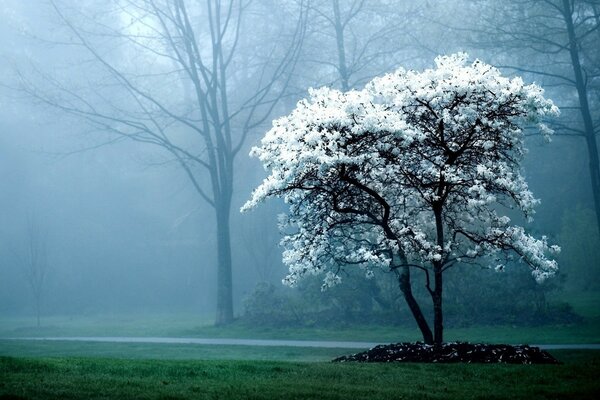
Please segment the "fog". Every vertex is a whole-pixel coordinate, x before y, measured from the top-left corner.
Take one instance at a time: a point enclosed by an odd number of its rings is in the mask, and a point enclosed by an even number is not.
[[[288,210],[282,201],[272,201],[244,214],[238,211],[267,174],[259,161],[247,155],[277,118],[290,112],[310,87],[330,86],[341,90],[358,89],[374,77],[400,68],[430,68],[436,55],[462,51],[500,68],[504,74],[539,84],[561,109],[561,115],[548,123],[556,132],[549,144],[537,136],[527,137],[523,170],[533,194],[542,201],[528,230],[561,246],[558,276],[538,286],[522,265],[502,274],[478,269],[474,274],[453,273],[446,288],[448,327],[498,323],[524,325],[579,321],[578,309],[567,301],[572,292],[597,296],[600,255],[595,201],[590,171],[600,174],[597,158],[590,168],[590,149],[600,128],[600,3],[576,0],[572,13],[580,39],[579,69],[585,74],[585,86],[578,89],[570,52],[554,49],[554,42],[568,47],[569,36],[560,24],[544,33],[544,18],[555,11],[547,2],[533,0],[497,1],[285,1],[255,0],[242,9],[235,0],[230,16],[229,1],[209,12],[204,2],[184,1],[196,50],[189,50],[176,20],[183,9],[170,1],[34,1],[0,0],[0,319],[24,321],[34,327],[38,310],[42,327],[57,317],[167,315],[190,314],[197,324],[232,323],[314,326],[369,323],[414,326],[391,278],[384,273],[374,282],[351,276],[338,288],[321,292],[319,276],[293,289],[281,284],[287,270],[282,261],[277,215]],[[44,269],[38,299],[30,278],[32,247]],[[202,132],[232,140],[224,154],[206,144]],[[220,12],[223,37],[215,43],[208,21]],[[592,132],[580,114],[582,88],[587,98]],[[513,296],[522,296],[523,305],[503,312],[501,304],[516,303]],[[412,281],[418,296],[425,296],[419,276]],[[227,279],[228,243],[231,247],[231,285]],[[526,15],[541,19],[538,25],[522,25]],[[472,320],[467,315],[479,298],[481,306]],[[190,63],[184,51],[189,51],[198,58]],[[190,80],[194,68],[201,83]]]

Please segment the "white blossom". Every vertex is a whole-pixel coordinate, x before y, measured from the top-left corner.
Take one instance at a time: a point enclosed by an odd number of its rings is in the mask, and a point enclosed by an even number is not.
[[[558,113],[557,107],[544,96],[540,86],[526,84],[519,78],[504,78],[497,69],[478,60],[470,63],[465,53],[435,58],[436,67],[419,72],[401,69],[374,79],[363,89],[344,93],[328,88],[310,89],[308,98],[300,101],[291,113],[274,121],[272,127],[251,154],[260,160],[269,174],[242,209],[247,210],[269,197],[281,196],[289,206],[289,215],[281,222],[288,232],[282,241],[284,247],[283,260],[290,268],[285,282],[292,285],[304,275],[324,272],[324,288],[340,283],[338,269],[355,266],[365,269],[368,278],[374,270],[396,268],[401,257],[423,266],[444,265],[452,260],[471,261],[488,255],[505,252],[513,253],[530,267],[536,280],[541,281],[555,273],[558,264],[547,256],[559,251],[558,246],[549,245],[546,238],[537,239],[527,234],[522,227],[510,225],[510,217],[499,214],[497,204],[519,210],[530,220],[539,201],[531,193],[519,167],[525,153],[523,129],[527,125],[536,125],[546,138],[552,133],[542,121]],[[444,243],[438,246],[433,211],[437,204],[443,208]],[[494,268],[504,269],[503,263]]]

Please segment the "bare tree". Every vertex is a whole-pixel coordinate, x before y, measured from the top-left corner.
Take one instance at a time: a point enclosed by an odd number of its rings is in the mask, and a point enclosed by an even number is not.
[[[600,101],[600,48],[597,43],[600,38],[600,5],[597,0],[514,0],[499,2],[491,0],[468,0],[456,8],[464,6],[477,16],[459,24],[444,22],[445,16],[439,16],[437,22],[443,24],[454,32],[461,32],[477,47],[494,53],[495,65],[506,69],[533,75],[547,88],[555,88],[562,116],[552,124],[557,134],[585,140],[589,165],[589,172],[597,226],[600,232],[600,161],[598,153],[597,135],[600,131],[600,113],[598,113]]]
[[[217,240],[217,305],[216,324],[227,324],[233,319],[230,213],[233,192],[234,162],[250,133],[266,121],[286,91],[290,75],[296,64],[304,33],[305,21],[304,5],[301,1],[294,13],[293,24],[284,21],[260,32],[255,21],[266,15],[258,3],[241,0],[193,2],[182,0],[114,0],[92,13],[84,7],[68,7],[57,0],[50,0],[50,4],[66,31],[69,46],[76,45],[88,55],[87,66],[104,74],[85,89],[71,86],[63,80],[43,74],[44,84],[51,85],[44,90],[21,73],[23,88],[30,94],[43,102],[87,121],[94,127],[114,135],[107,142],[124,139],[159,147],[186,175],[200,198],[214,210]],[[262,33],[271,35],[268,41],[251,42]]]
[[[312,72],[311,77],[320,80],[316,83],[339,87],[342,91],[346,91],[366,82],[375,76],[397,68],[408,56],[412,41],[411,34],[414,17],[422,6],[422,2],[409,2],[400,0],[392,2],[370,2],[363,0],[342,1],[336,0],[310,3],[311,22],[307,40],[313,41],[314,46],[306,46],[305,61]]]
[[[41,232],[39,226],[30,218],[27,223],[24,249],[19,257],[28,285],[33,293],[37,327],[40,327],[41,307],[49,267],[47,257],[46,241],[44,236]]]

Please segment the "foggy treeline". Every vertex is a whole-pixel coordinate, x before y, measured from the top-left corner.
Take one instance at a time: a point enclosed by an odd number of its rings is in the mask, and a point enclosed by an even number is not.
[[[500,68],[503,72],[540,85],[561,110],[561,116],[549,122],[555,133],[550,144],[536,136],[528,137],[524,171],[534,195],[542,201],[528,229],[546,233],[562,247],[559,276],[541,289],[514,270],[526,283],[494,275],[494,294],[508,298],[529,289],[545,302],[550,290],[597,291],[600,266],[600,170],[596,137],[600,128],[600,1],[594,0],[268,0],[194,1],[188,0],[34,1],[0,0],[0,277],[0,315],[90,315],[133,312],[190,313],[221,324],[264,306],[261,300],[278,300],[302,290],[280,287],[286,271],[281,262],[277,215],[285,211],[285,204],[270,203],[243,215],[238,210],[265,175],[258,161],[247,156],[274,119],[289,112],[310,87],[331,86],[345,91],[361,87],[374,77],[399,68],[430,68],[436,55],[463,52]],[[396,301],[384,275],[373,281],[350,281],[345,289],[321,294],[318,283],[309,282],[301,295],[351,314],[354,308],[384,309]],[[479,275],[463,276],[452,281],[446,295],[456,297],[455,307],[469,312],[469,300],[487,296]]]

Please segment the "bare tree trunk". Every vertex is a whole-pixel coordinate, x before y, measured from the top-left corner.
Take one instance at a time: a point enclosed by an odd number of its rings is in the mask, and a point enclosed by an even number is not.
[[[345,47],[344,40],[344,27],[341,18],[339,3],[339,0],[333,0],[334,17],[335,27],[336,40],[338,55],[338,67],[337,67],[341,80],[341,87],[342,91],[349,91],[349,82],[348,71],[346,61]]]
[[[224,325],[233,322],[233,299],[232,276],[232,265],[230,233],[230,209],[229,205],[217,205],[216,209],[217,221],[217,259],[218,263],[217,276],[217,305],[215,325]]]
[[[434,338],[431,330],[412,292],[410,277],[410,271],[409,267],[402,267],[398,273],[399,287],[410,310],[420,330],[423,337],[423,341],[427,344],[434,344]]]
[[[434,319],[434,341],[435,345],[441,345],[443,342],[443,307],[442,303],[443,285],[443,264],[441,260],[433,262],[434,276],[434,289],[430,291],[433,303]],[[434,208],[435,221],[436,225],[437,244],[442,250],[444,247],[444,233],[442,217],[442,206],[437,204]],[[441,196],[441,188],[438,192],[438,196]],[[443,187],[443,181],[441,187]]]
[[[36,296],[36,312],[37,328],[40,328],[40,319],[41,309],[40,311],[41,305],[41,300],[39,296]]]
[[[436,262],[434,266],[434,284],[435,286],[432,295],[434,315],[434,341],[435,345],[441,345],[443,342],[443,306],[442,302],[443,282],[442,278],[443,278],[441,263]]]
[[[233,319],[232,259],[230,225],[230,219],[231,205],[233,190],[233,160],[227,148],[221,150],[223,156],[222,164],[214,170],[220,172],[220,176],[216,177],[214,182],[219,184],[213,186],[213,193],[215,193],[215,198],[214,207],[217,225],[217,304],[215,325],[223,325],[231,323]]]
[[[29,216],[27,224],[27,233],[26,246],[22,262],[25,269],[25,274],[33,295],[34,304],[36,319],[36,326],[39,328],[41,324],[41,308],[48,267],[45,235],[42,234],[39,227],[33,219]]]

